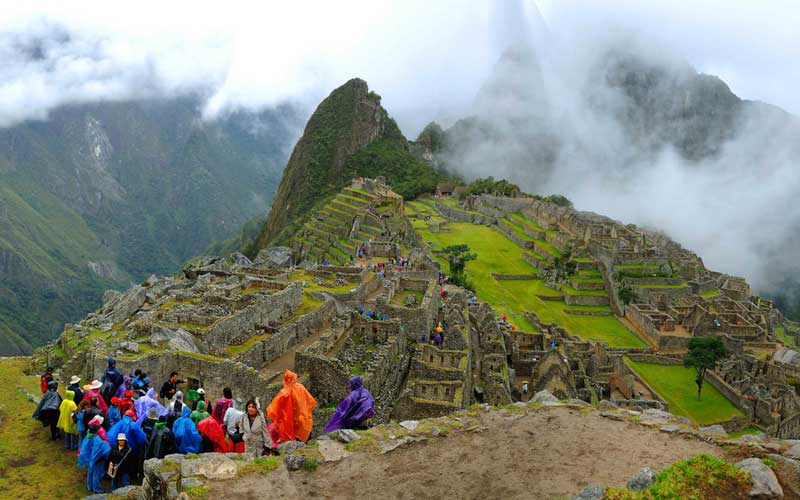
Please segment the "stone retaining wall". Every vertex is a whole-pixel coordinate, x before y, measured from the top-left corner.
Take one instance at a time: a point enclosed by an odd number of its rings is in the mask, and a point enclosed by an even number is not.
[[[579,295],[564,294],[564,302],[568,305],[597,306],[605,306],[609,305],[609,300],[608,296]]]
[[[264,327],[268,325],[280,323],[291,317],[296,309],[302,305],[302,287],[298,284],[294,284],[279,292],[269,295],[260,295],[254,303],[232,316],[225,318],[214,324],[203,336],[204,341],[209,345],[214,346],[220,349],[229,345],[243,344],[252,334],[254,329]]]
[[[473,213],[441,203],[436,202],[436,208],[441,214],[447,218],[457,222],[465,222],[482,225],[488,225],[497,223],[497,218],[493,216],[477,213]]]
[[[336,307],[333,300],[328,300],[315,310],[282,327],[276,332],[265,339],[257,342],[247,350],[237,355],[235,359],[255,368],[260,369],[295,347],[304,339],[316,332],[336,314]]]
[[[633,361],[664,365],[683,365],[683,359],[660,355],[637,353],[629,353],[628,356]]]
[[[705,377],[705,381],[711,385],[735,406],[747,416],[752,417],[753,415],[753,402],[744,398],[740,392],[726,382],[713,370],[708,370]]]
[[[610,316],[612,311],[597,311],[577,310],[565,309],[563,313],[567,314],[579,316],[593,316],[597,317],[606,316]]]

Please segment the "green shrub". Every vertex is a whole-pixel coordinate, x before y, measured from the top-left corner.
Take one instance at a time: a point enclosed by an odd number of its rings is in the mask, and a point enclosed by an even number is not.
[[[627,490],[612,488],[606,490],[604,500],[657,500],[680,499],[715,500],[748,500],[751,486],[748,472],[737,469],[726,461],[702,453],[688,460],[677,462],[658,473],[652,486],[645,490],[633,493]]]

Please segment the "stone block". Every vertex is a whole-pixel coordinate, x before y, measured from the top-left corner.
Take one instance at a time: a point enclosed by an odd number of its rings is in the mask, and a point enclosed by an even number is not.
[[[278,451],[282,454],[290,454],[297,450],[306,446],[306,444],[300,441],[287,441],[289,442],[282,443],[277,447]]]
[[[596,485],[590,485],[585,488],[579,493],[571,498],[574,500],[603,500],[605,490],[601,487]]]
[[[184,459],[181,464],[181,474],[182,478],[188,478],[194,476],[202,476],[208,479],[230,479],[236,476],[237,468],[235,462],[223,454],[210,453],[200,455],[198,459]]]
[[[640,491],[649,488],[654,482],[656,474],[653,470],[648,467],[643,468],[628,480],[626,484],[627,488],[631,491]]]

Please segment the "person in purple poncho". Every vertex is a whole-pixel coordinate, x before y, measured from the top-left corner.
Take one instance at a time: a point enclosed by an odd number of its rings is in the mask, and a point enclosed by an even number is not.
[[[138,418],[138,422],[140,426],[145,419],[150,408],[155,408],[157,418],[170,412],[166,407],[162,406],[155,398],[154,390],[152,388],[148,390],[146,395],[141,397],[134,402],[135,411]]]
[[[374,400],[369,391],[363,387],[362,381],[360,376],[354,376],[349,381],[350,393],[338,406],[331,420],[325,428],[324,432],[331,432],[340,429],[354,429],[362,427],[365,421],[374,416]]]

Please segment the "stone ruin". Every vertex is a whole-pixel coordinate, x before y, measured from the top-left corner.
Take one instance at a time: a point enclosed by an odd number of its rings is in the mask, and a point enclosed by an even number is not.
[[[318,401],[313,436],[319,433],[348,391],[347,380],[359,374],[376,399],[376,422],[439,416],[477,403],[508,404],[544,390],[564,399],[575,398],[594,403],[604,399],[635,409],[668,409],[667,403],[623,363],[623,355],[680,364],[678,353],[692,336],[720,336],[732,354],[709,379],[723,394],[775,434],[794,437],[800,435],[800,404],[795,390],[800,356],[781,355],[767,361],[755,359],[749,349],[775,347],[775,329],[786,322],[770,302],[752,295],[745,280],[706,270],[700,258],[661,235],[533,198],[470,196],[457,206],[436,202],[431,205],[444,220],[487,224],[524,248],[524,259],[532,263],[560,297],[542,296],[542,300],[562,300],[568,305],[610,305],[613,313],[630,321],[633,331],[653,347],[645,349],[612,349],[601,343],[573,336],[556,323],[543,323],[532,310],[525,313],[535,332],[517,331],[500,321],[490,305],[476,299],[470,292],[447,284],[447,301],[439,301],[438,265],[414,232],[402,200],[382,183],[360,179],[325,206],[292,242],[292,248],[265,248],[253,262],[238,253],[227,258],[203,257],[191,261],[178,276],[151,278],[124,293],[108,292],[102,308],[66,328],[49,355],[64,379],[76,374],[87,380],[101,376],[108,356],[115,356],[123,373],[142,368],[157,384],[176,369],[187,382],[184,390],[203,386],[213,400],[225,386],[234,387],[237,397],[269,401],[282,387],[282,372],[292,368]],[[357,247],[365,242],[369,259],[383,261],[406,256],[411,265],[399,270],[390,265],[380,274],[356,257]],[[441,322],[446,331],[440,348],[424,341]],[[626,306],[618,296],[621,287],[633,288],[636,300]],[[379,321],[357,313],[361,306],[381,314]],[[523,214],[529,224],[509,224],[511,213]],[[494,276],[496,280],[531,279],[527,276]],[[574,310],[572,314],[612,314]],[[528,393],[521,392],[521,382],[528,382]]]

